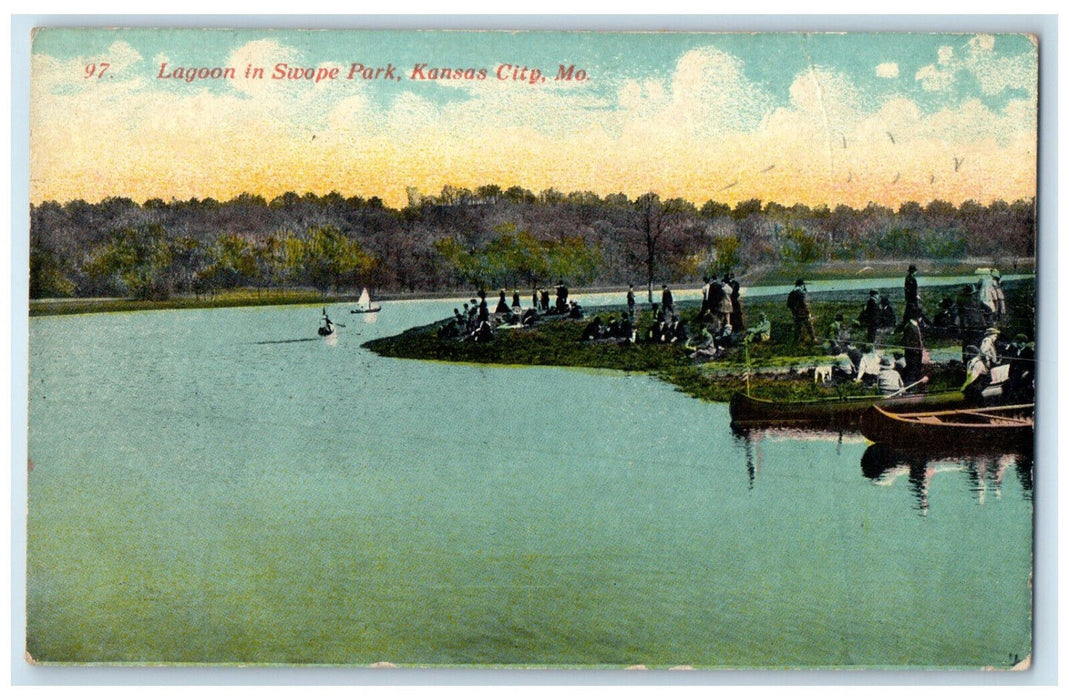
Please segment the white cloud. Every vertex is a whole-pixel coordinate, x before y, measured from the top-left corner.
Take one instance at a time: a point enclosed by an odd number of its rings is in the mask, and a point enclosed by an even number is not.
[[[954,82],[956,78],[956,70],[944,70],[933,64],[920,68],[914,77],[921,85],[925,91],[934,92],[939,92],[947,90]]]
[[[1036,92],[1037,64],[1035,51],[1009,57],[995,54],[996,37],[989,35],[977,35],[968,40],[962,53],[957,52],[950,46],[939,47],[937,62],[923,67],[917,73],[915,77],[924,90],[934,92],[945,91],[955,84],[962,74],[969,75],[975,79],[983,94],[993,96],[1009,89],[1023,89],[1033,98]]]
[[[899,65],[895,62],[887,62],[877,65],[875,70],[877,77],[891,79],[899,77]]]

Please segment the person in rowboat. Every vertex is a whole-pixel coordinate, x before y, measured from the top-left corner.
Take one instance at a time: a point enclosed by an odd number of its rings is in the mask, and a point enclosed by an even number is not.
[[[984,357],[985,362],[988,367],[994,367],[999,364],[1000,358],[996,344],[999,333],[998,329],[994,327],[990,327],[985,332],[985,336],[979,347],[979,351]]]
[[[965,352],[969,357],[966,367],[966,379],[962,390],[968,400],[973,403],[982,403],[982,391],[991,384],[990,367],[981,351],[975,346],[971,345],[966,348]]]

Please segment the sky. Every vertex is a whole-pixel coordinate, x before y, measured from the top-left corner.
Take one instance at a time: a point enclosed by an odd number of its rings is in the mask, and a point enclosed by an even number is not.
[[[393,207],[407,204],[409,188],[435,195],[446,185],[473,189],[485,184],[637,196],[648,191],[701,203],[757,199],[785,204],[864,206],[870,202],[897,208],[902,202],[1018,200],[1036,196],[1038,47],[1030,36],[1006,34],[843,33],[677,33],[226,30],[222,29],[52,29],[36,32],[31,59],[31,201],[186,199],[212,197],[223,201],[244,192],[271,198],[288,191],[380,197]],[[317,80],[272,78],[279,64],[325,76]],[[485,79],[441,79],[433,69],[484,70]],[[348,78],[353,64],[386,69],[373,79]],[[574,66],[573,79],[555,79],[561,67]],[[263,68],[263,78],[246,78],[247,68]]]

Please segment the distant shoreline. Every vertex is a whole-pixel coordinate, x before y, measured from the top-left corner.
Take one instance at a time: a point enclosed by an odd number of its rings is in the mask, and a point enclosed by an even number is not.
[[[327,305],[356,302],[360,289],[323,295],[310,289],[269,289],[241,288],[222,292],[212,296],[179,295],[165,300],[150,300],[127,298],[57,298],[29,300],[29,317],[156,310],[203,309],[285,305]],[[805,269],[755,269],[739,276],[746,286],[789,284],[799,276],[811,281],[848,278],[856,279],[903,277],[908,261],[846,261],[815,265]],[[940,277],[969,275],[978,267],[989,266],[991,261],[976,259],[961,261],[919,261],[922,287],[926,276],[933,277],[937,285]],[[373,294],[376,302],[465,299],[474,294],[470,287],[440,291],[384,292]],[[626,292],[626,284],[572,288],[573,295]],[[1006,274],[1035,274],[1035,259],[1021,259],[1016,267],[1003,270]],[[700,281],[677,284],[680,290],[700,287]],[[645,286],[636,282],[635,289],[641,300],[645,295]],[[522,299],[529,298],[530,288],[518,287]],[[659,289],[654,289],[655,297],[659,297]]]

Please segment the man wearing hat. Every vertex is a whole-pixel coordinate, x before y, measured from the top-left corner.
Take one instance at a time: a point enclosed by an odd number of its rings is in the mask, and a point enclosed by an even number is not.
[[[859,314],[857,319],[860,326],[866,330],[866,338],[867,342],[871,343],[875,341],[876,334],[879,323],[879,292],[875,289],[871,289],[864,308]]]
[[[810,344],[815,341],[815,334],[812,323],[811,313],[807,301],[807,291],[803,278],[796,279],[795,288],[787,295],[787,306],[791,312],[794,322],[794,341],[796,345],[801,342],[803,332],[807,332]]]
[[[888,356],[884,356],[881,360],[880,367],[880,371],[877,377],[877,385],[879,389],[885,396],[900,392],[905,386],[901,376],[898,371],[894,368],[894,361],[892,357]]]
[[[912,318],[916,318],[918,321],[930,324],[930,320],[925,315],[919,297],[918,283],[916,277],[917,268],[914,264],[910,264],[905,279],[904,285],[905,309],[903,317],[903,323],[908,322]]]

